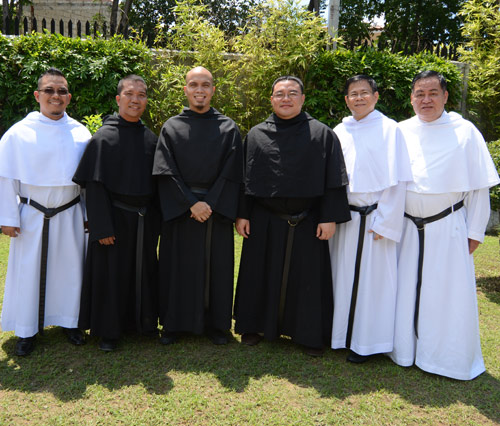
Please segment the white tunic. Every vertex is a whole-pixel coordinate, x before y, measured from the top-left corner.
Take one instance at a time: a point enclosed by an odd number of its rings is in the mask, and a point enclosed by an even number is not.
[[[417,340],[414,331],[414,319],[418,258],[418,231],[413,222],[406,218],[398,255],[398,287],[394,349],[390,355],[394,362],[403,366],[416,365],[425,371],[461,380],[471,380],[485,370],[481,352],[473,259],[468,250],[468,238],[482,242],[490,211],[488,188],[500,182],[483,138],[474,126],[457,114],[444,112],[440,118],[430,123],[423,122],[416,117],[400,123],[411,159],[414,182],[408,185],[405,211],[415,217],[428,217],[438,213],[463,199],[464,207],[442,219],[425,225],[424,257]]]
[[[0,142],[0,225],[20,227],[20,235],[11,241],[2,315],[2,327],[3,331],[14,330],[18,337],[30,337],[38,332],[39,279],[43,220],[43,214],[31,206],[19,203],[18,196],[32,199],[46,207],[57,207],[67,203],[79,195],[79,187],[72,183],[71,179],[90,135],[86,128],[65,114],[60,120],[54,121],[37,112],[33,112],[6,132]],[[44,326],[57,325],[70,328],[77,327],[85,243],[83,228],[84,212],[80,203],[50,218],[45,314]]]
[[[367,355],[391,351],[393,346],[394,321],[397,283],[396,243],[400,238],[402,230],[406,181],[412,180],[407,150],[396,122],[373,110],[369,115],[358,121],[351,117],[346,118],[334,130],[341,142],[349,178],[348,197],[350,205],[368,206],[378,202],[378,208],[367,216],[361,261],[360,273],[350,349],[361,355]],[[334,301],[334,310],[331,348],[345,348],[355,269],[355,264],[361,215],[351,210],[352,221],[338,225],[336,233],[329,242],[332,266]],[[385,237],[376,242],[370,229]]]

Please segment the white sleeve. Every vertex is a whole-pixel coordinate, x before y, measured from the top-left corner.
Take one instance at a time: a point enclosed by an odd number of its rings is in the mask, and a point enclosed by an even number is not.
[[[377,208],[373,216],[373,221],[370,229],[382,236],[396,242],[400,241],[403,225],[406,189],[406,182],[399,182],[398,184],[385,189],[379,199]]]
[[[11,178],[0,177],[0,225],[5,226],[20,227],[20,218],[17,195],[19,194],[20,185],[19,180],[9,179]]]
[[[467,192],[464,200],[464,204],[466,208],[466,218],[468,234],[468,238],[478,241],[482,243],[484,239],[484,235],[486,227],[487,226],[490,214],[490,205],[489,188],[482,188],[484,189],[475,190]]]

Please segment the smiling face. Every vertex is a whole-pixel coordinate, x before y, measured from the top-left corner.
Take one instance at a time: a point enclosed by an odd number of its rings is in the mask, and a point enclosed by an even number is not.
[[[300,114],[302,106],[305,100],[305,95],[301,91],[300,85],[296,81],[290,80],[283,80],[276,83],[271,98],[271,102],[274,113],[281,119],[290,119]]]
[[[210,103],[215,91],[215,87],[213,84],[213,78],[211,73],[203,67],[198,67],[191,70],[186,76],[186,86],[184,86],[184,92],[187,98],[190,109],[198,113],[206,113],[210,108]]]
[[[47,74],[41,79],[38,90],[34,92],[35,99],[40,105],[40,112],[47,117],[54,120],[58,120],[63,117],[65,110],[71,99],[71,95],[68,90],[67,80],[61,76]]]
[[[128,80],[124,80],[122,89],[120,95],[116,95],[116,100],[119,107],[119,115],[124,119],[130,122],[135,122],[139,121],[146,108],[147,102],[147,89],[144,83],[140,81]]]
[[[365,117],[373,111],[378,100],[379,96],[378,92],[373,92],[369,83],[365,80],[361,80],[350,84],[345,100],[347,106],[351,112],[354,119],[359,120]]]
[[[438,78],[434,77],[424,78],[416,81],[411,96],[411,103],[416,114],[422,121],[429,122],[436,120],[441,116],[448,98],[448,92],[441,87]]]

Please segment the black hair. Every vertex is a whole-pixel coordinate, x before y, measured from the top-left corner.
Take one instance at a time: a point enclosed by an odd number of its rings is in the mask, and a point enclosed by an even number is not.
[[[352,77],[347,80],[344,87],[344,95],[347,96],[350,85],[357,82],[362,81],[366,81],[370,86],[373,94],[379,90],[375,81],[372,77],[366,75],[360,74]]]
[[[48,69],[40,75],[37,85],[38,85],[38,89],[40,89],[42,79],[46,76],[48,75],[57,76],[65,78],[64,74],[59,69],[52,67],[51,67]]]
[[[294,76],[286,75],[287,76],[282,76],[277,78],[273,83],[272,88],[272,94],[274,91],[274,87],[275,89],[276,84],[282,81],[292,81],[296,82],[299,86],[302,94],[304,93],[304,87],[303,83],[299,78]]]
[[[437,78],[441,87],[444,93],[447,89],[447,84],[446,80],[442,74],[436,71],[431,70],[427,70],[419,73],[412,79],[411,89],[413,93],[416,82],[420,80],[420,79],[433,78]]]
[[[125,77],[120,80],[117,86],[117,95],[121,95],[121,93],[123,89],[124,82],[127,81],[141,82],[145,86],[147,91],[147,86],[143,78],[140,76],[133,74],[132,74]]]

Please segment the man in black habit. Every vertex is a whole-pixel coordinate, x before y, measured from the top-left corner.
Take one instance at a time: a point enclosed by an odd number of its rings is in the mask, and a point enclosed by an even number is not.
[[[209,105],[215,90],[211,73],[203,67],[196,67],[187,73],[184,90],[189,106],[178,115],[169,119],[162,128],[156,150],[153,174],[158,176],[158,183],[163,222],[160,246],[160,279],[159,290],[160,320],[163,330],[160,342],[165,345],[174,343],[182,332],[200,334],[205,332],[214,344],[224,344],[228,342],[227,332],[230,328],[233,296],[234,245],[233,223],[236,216],[239,188],[242,181],[242,147],[240,133],[235,123]]]
[[[119,107],[119,114],[105,117],[103,125],[91,139],[82,158],[73,180],[86,189],[86,202],[90,235],[82,291],[79,325],[82,329],[91,329],[91,334],[100,337],[99,348],[104,351],[113,351],[124,331],[136,331],[157,336],[158,315],[157,310],[157,246],[161,220],[159,206],[155,206],[156,186],[151,174],[157,138],[140,120],[147,103],[147,88],[143,78],[131,74],[118,83],[116,100]]]
[[[339,141],[331,129],[301,110],[305,97],[301,80],[291,76],[277,78],[272,87],[271,102],[274,112],[266,121],[252,128],[245,139],[244,148],[246,159],[244,195],[240,201],[236,229],[244,238],[235,304],[235,331],[242,335],[242,343],[255,346],[263,337],[272,341],[282,335],[290,336],[293,341],[304,346],[306,353],[312,356],[322,356],[324,344],[329,344],[331,336],[332,308],[332,281],[327,240],[334,235],[336,224],[350,220],[350,213],[346,193],[347,178],[343,156]]]

